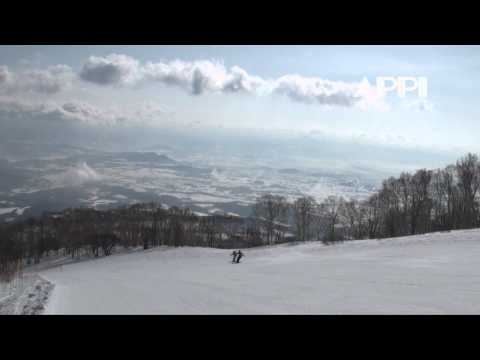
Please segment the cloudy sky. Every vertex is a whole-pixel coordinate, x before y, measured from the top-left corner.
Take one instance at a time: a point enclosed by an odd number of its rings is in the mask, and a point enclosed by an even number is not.
[[[480,144],[477,140],[480,130],[478,98],[480,91],[480,48],[476,46],[0,46],[0,123],[4,137],[7,132],[34,140],[43,130],[45,137],[41,141],[68,139],[67,128],[81,126],[85,131],[115,133],[119,128],[135,137],[140,129],[161,133],[169,131],[208,138],[216,131],[226,137],[245,134],[255,137],[311,139],[335,144],[356,153],[356,146],[362,146],[364,156],[374,160],[382,150],[393,151],[413,166],[425,166],[415,158],[419,152],[432,154],[439,162],[446,162],[467,151],[480,152]],[[428,81],[428,97],[420,98],[417,92],[410,92],[402,99],[394,92],[385,92],[375,86],[375,79],[380,76],[399,76],[426,77]]]

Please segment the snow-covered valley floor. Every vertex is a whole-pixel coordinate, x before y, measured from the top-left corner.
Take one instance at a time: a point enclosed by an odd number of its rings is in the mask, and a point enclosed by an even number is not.
[[[243,250],[246,256],[239,265],[230,263],[230,250],[199,248],[178,248],[158,249],[118,255],[51,268],[40,272],[41,276],[56,285],[45,310],[45,314],[480,314],[480,230],[464,230],[391,239],[354,241],[332,246],[310,243]]]

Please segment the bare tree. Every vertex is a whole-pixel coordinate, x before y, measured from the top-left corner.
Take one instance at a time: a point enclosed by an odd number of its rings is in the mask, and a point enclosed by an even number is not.
[[[432,201],[430,197],[429,191],[432,172],[424,169],[419,170],[413,175],[411,183],[412,189],[412,200],[410,222],[410,234],[422,233],[429,230],[430,220],[432,205]]]
[[[287,212],[288,208],[288,204],[285,197],[276,195],[266,194],[257,199],[253,207],[253,213],[255,217],[259,220],[260,225],[264,227],[267,237],[267,243],[272,245],[274,237],[275,222],[281,221],[285,219]]]
[[[364,235],[365,231],[366,213],[366,207],[362,206],[362,204],[357,201],[353,199],[352,200],[344,202],[341,208],[342,215],[345,220],[348,227],[348,235],[350,239],[361,239]]]
[[[475,200],[480,186],[480,164],[476,155],[469,153],[457,162],[456,167],[459,182],[458,185],[461,191],[462,199],[461,211],[463,218],[463,227],[475,227],[478,223],[478,204]]]
[[[294,217],[297,233],[297,237],[299,241],[304,241],[308,240],[311,235],[311,227],[313,219],[315,209],[317,205],[313,197],[306,196],[298,198],[293,204],[292,208],[293,208]]]
[[[342,197],[328,196],[324,201],[320,203],[319,207],[320,215],[325,221],[326,228],[325,241],[328,242],[333,242],[338,240],[335,230],[336,226],[339,222],[340,208],[344,201]]]

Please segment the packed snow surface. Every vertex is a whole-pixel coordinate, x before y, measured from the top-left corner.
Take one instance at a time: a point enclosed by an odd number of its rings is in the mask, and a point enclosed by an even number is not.
[[[163,248],[96,259],[47,269],[39,274],[56,285],[44,313],[51,314],[480,314],[480,230],[464,230],[391,239],[354,241],[332,246],[325,246],[316,242],[293,245],[284,245],[242,250],[245,255],[240,264],[231,264],[230,250],[200,248]]]

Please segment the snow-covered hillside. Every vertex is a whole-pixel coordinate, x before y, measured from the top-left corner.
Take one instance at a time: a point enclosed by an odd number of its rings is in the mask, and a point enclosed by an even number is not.
[[[445,314],[480,314],[480,230],[467,230],[382,240],[355,241],[333,246],[324,246],[318,243],[279,246],[244,250],[245,257],[239,265],[230,263],[230,250],[193,248],[160,249],[114,256],[57,267],[43,271],[39,274],[56,285],[46,309],[46,314]]]

